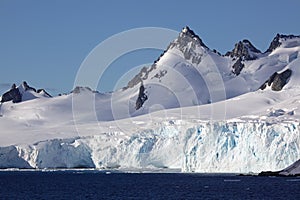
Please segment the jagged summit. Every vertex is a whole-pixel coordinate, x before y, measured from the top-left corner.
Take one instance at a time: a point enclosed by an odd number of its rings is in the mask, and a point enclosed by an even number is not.
[[[24,101],[42,97],[53,97],[43,89],[39,89],[37,90],[34,88],[28,85],[26,81],[23,81],[22,85],[21,83],[17,88],[15,83],[12,85],[10,90],[4,93],[1,97],[1,103],[11,101],[14,103],[18,103]]]
[[[261,51],[256,48],[249,40],[245,39],[235,44],[235,46],[233,50],[226,53],[225,55],[237,60],[236,61],[232,67],[232,71],[235,75],[239,75],[243,68],[245,67],[244,62],[244,61],[253,60],[257,59],[261,53]]]
[[[206,46],[198,35],[193,32],[195,31],[191,30],[188,26],[185,26],[182,30],[179,36],[180,37],[189,37],[197,41],[200,45],[200,46],[204,47],[208,49],[208,47]]]
[[[282,42],[287,40],[290,39],[300,38],[300,36],[290,35],[285,35],[277,33],[277,34],[272,41],[269,47],[266,52],[270,53],[271,52],[280,46],[281,46]]]
[[[225,56],[229,56],[235,58],[239,58],[243,60],[253,60],[257,58],[260,53],[261,55],[261,51],[256,48],[249,40],[244,39],[243,41],[239,41],[239,42],[235,44],[235,46],[233,50],[226,53]]]
[[[193,64],[198,65],[201,61],[203,56],[209,49],[203,42],[198,35],[197,35],[187,26],[182,29],[182,30],[177,38],[171,43],[167,49],[167,52],[174,51],[175,54],[176,50],[179,50],[185,59],[189,62]]]
[[[171,71],[178,71],[186,79],[182,81],[188,80],[194,88],[193,89],[198,96],[193,100],[194,104],[206,102],[210,102],[209,95],[205,96],[206,86],[205,81],[200,81],[203,77],[197,77],[197,73],[201,72],[205,75],[207,79],[211,79],[214,64],[218,69],[220,74],[230,87],[226,93],[228,98],[241,94],[247,91],[252,91],[256,90],[263,84],[276,72],[281,73],[278,69],[282,69],[290,62],[298,58],[298,50],[290,47],[300,47],[300,41],[297,36],[289,35],[286,36],[278,34],[271,45],[273,49],[282,44],[280,48],[288,48],[290,51],[281,51],[277,52],[274,58],[276,67],[269,67],[274,65],[269,63],[269,54],[263,53],[258,49],[247,39],[242,40],[236,43],[233,49],[222,56],[215,51],[208,48],[197,34],[186,25],[178,35],[151,66],[146,66],[141,69],[139,73],[130,80],[124,90],[130,88],[134,88],[138,96],[139,85],[143,84],[145,87],[145,91],[148,91],[147,85],[156,81],[158,84],[175,85],[174,82],[179,82],[178,77],[174,79],[175,75]],[[238,87],[232,86],[233,82],[237,84],[244,84],[244,86]],[[147,101],[151,100],[153,94],[150,94]],[[284,54],[285,56],[278,57],[277,54]],[[287,58],[287,63],[281,61]],[[281,81],[283,84],[287,81]],[[255,78],[248,78],[250,77],[257,77]],[[283,88],[281,86],[277,88]]]
[[[157,65],[162,58],[169,52],[172,52],[171,54],[177,54],[173,52],[179,52],[177,51],[179,51],[186,60],[191,62],[192,63],[197,65],[200,63],[203,56],[204,52],[209,50],[209,49],[203,42],[197,34],[187,26],[185,26],[179,34],[177,38],[173,41],[170,44],[166,49],[154,62],[152,66],[148,67],[143,67],[140,72],[129,81],[127,85],[123,89],[131,88],[137,85],[150,78],[154,78],[148,76],[150,72],[156,69]],[[158,74],[154,74],[156,78],[160,78],[166,74],[166,71],[159,71]],[[216,50],[215,53],[217,53]]]

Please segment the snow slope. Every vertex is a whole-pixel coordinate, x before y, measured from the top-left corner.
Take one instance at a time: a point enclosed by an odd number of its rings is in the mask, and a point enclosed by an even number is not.
[[[71,118],[65,111],[63,115],[53,115],[54,111],[49,115],[34,119],[34,114],[41,113],[40,107],[33,111],[31,116],[25,116],[27,110],[18,110],[19,114],[24,113],[24,118],[8,121],[5,116],[1,118],[1,128],[4,124],[12,129],[8,132],[1,133],[0,164],[2,168],[10,167],[25,168],[53,168],[94,167],[98,168],[137,169],[149,168],[154,169],[180,169],[185,172],[259,172],[263,170],[279,170],[289,165],[300,157],[299,146],[300,142],[299,125],[299,95],[286,99],[288,89],[278,93],[270,91],[257,91],[228,100],[212,104],[160,111],[145,115],[116,121],[93,123],[79,123],[74,126],[74,121],[61,120]],[[58,106],[51,101],[61,101],[64,96],[57,99],[53,98],[48,105]],[[58,116],[61,122],[52,120]],[[32,102],[28,101],[20,104],[28,104]],[[255,105],[250,109],[249,104]],[[61,107],[66,109],[66,105]],[[51,106],[48,111],[52,110]]]
[[[170,45],[165,53],[151,66],[145,69],[124,89],[111,93],[102,94],[83,87],[78,87],[70,94],[52,98],[32,98],[17,104],[6,102],[0,106],[0,168],[72,168],[76,167],[93,168],[141,169],[145,168],[158,169],[179,169],[185,172],[259,172],[265,170],[278,170],[286,167],[300,158],[300,136],[299,132],[300,94],[299,82],[300,78],[300,38],[281,39],[281,45],[270,52],[254,54],[259,58],[252,60],[243,60],[244,67],[239,75],[232,74],[232,67],[237,58],[220,55],[206,47],[199,37],[186,27]],[[282,90],[277,93],[269,87],[262,91],[257,89],[275,72],[280,72],[288,69],[292,69],[292,75]],[[141,83],[145,86],[146,100],[141,108],[135,109]]]
[[[300,160],[297,160],[297,161],[288,167],[279,172],[280,175],[298,175],[299,177],[300,173]]]

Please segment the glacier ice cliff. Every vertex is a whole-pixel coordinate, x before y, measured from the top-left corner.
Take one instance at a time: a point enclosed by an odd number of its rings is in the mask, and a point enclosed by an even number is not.
[[[156,128],[144,130],[133,134],[126,134],[122,132],[114,132],[88,136],[65,139],[56,139],[37,142],[33,144],[26,144],[14,145],[6,147],[0,147],[0,168],[33,168],[37,169],[52,168],[86,168],[109,169],[141,169],[145,168],[162,169],[180,169],[184,172],[212,172],[245,173],[252,172],[257,173],[264,170],[278,170],[286,167],[300,158],[300,145],[299,122],[292,122],[271,123],[263,121],[246,121],[238,120],[235,122],[186,121],[178,120],[171,121],[163,122]]]

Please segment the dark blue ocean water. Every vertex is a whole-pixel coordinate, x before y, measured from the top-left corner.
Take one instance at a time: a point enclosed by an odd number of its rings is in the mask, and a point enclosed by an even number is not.
[[[114,173],[108,174],[97,171],[89,171],[85,172],[79,171],[58,171],[54,172],[28,171],[17,171],[13,172],[3,171],[0,174],[0,199],[100,199],[300,199],[300,178],[266,177],[255,177],[224,175],[186,174],[170,173]]]

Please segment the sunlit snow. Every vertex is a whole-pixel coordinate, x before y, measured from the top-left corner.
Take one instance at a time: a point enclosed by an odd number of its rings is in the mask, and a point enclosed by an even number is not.
[[[148,99],[140,110],[135,110],[135,102],[137,98],[140,84],[112,93],[101,94],[79,87],[79,92],[52,98],[37,96],[27,91],[23,91],[25,101],[19,103],[5,102],[0,107],[0,168],[51,168],[148,169],[178,169],[184,172],[240,172],[244,173],[283,169],[300,159],[299,115],[300,111],[300,51],[299,38],[284,41],[282,45],[269,54],[263,54],[259,59],[245,62],[245,66],[240,75],[231,74],[232,58],[221,56],[200,46],[189,44],[194,57],[201,58],[199,64],[193,63],[193,58],[187,60],[179,49],[175,47],[168,50],[156,64],[156,68],[148,73],[143,82]],[[292,69],[292,76],[281,92],[276,92],[268,88],[262,91],[257,89],[273,74],[288,69]],[[165,70],[166,72],[162,77],[154,78],[156,74]]]

